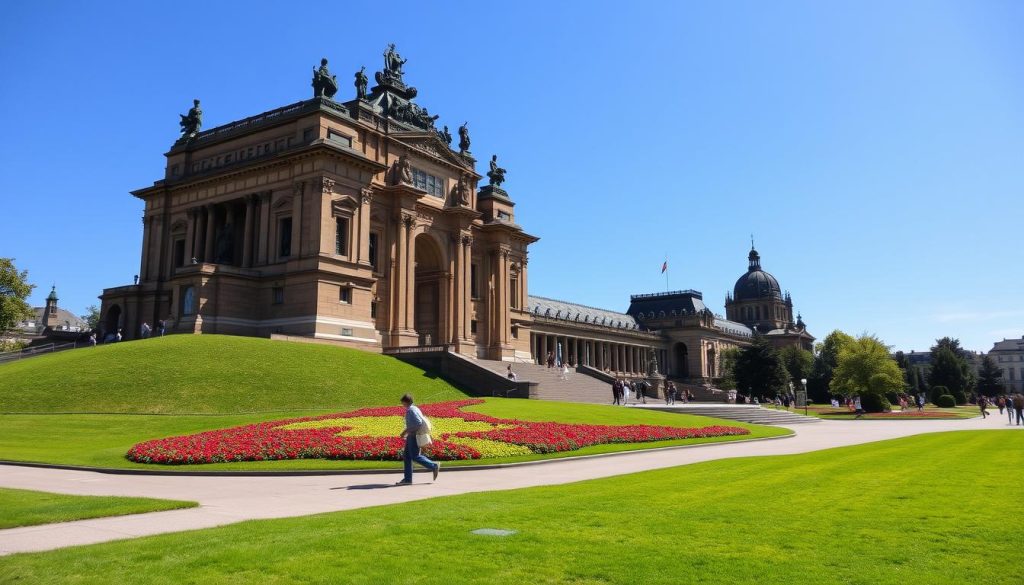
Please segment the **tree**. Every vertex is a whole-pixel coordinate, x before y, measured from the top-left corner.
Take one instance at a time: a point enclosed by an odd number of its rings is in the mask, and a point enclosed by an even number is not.
[[[787,346],[779,352],[784,365],[794,386],[798,388],[801,386],[801,379],[807,379],[810,377],[815,359],[813,353],[796,346]]]
[[[729,390],[736,389],[735,367],[737,359],[741,350],[736,347],[731,347],[724,350],[721,355],[721,377],[716,384],[722,389]]]
[[[14,258],[0,258],[0,333],[10,330],[19,322],[32,316],[34,312],[26,300],[35,287],[27,282],[28,274],[27,270],[18,271],[14,264]]]
[[[94,331],[98,330],[100,319],[100,309],[95,305],[91,305],[86,308],[86,314],[80,316],[81,319],[86,322],[88,329]]]
[[[1002,376],[1002,372],[997,366],[994,360],[988,355],[983,357],[978,379],[977,389],[979,394],[986,396],[995,396],[999,394],[1003,391]]]
[[[808,388],[809,397],[816,402],[828,402],[831,396],[830,387],[835,367],[836,368],[840,349],[854,341],[853,337],[839,330],[834,330],[821,342],[816,345],[816,356],[809,381]]]
[[[918,392],[919,385],[918,373],[917,368],[910,364],[908,362],[904,370],[907,392],[913,393]]]
[[[961,386],[957,386],[947,385],[951,393],[957,400],[959,404],[966,404],[966,397],[974,391],[977,383],[977,375],[967,360],[968,352],[962,348],[958,339],[952,338],[947,336],[937,340],[935,345],[931,348],[933,365],[937,353],[944,349],[949,350],[956,358],[961,368],[963,381]],[[934,384],[929,377],[929,384]]]
[[[865,409],[878,410],[884,409],[888,404],[885,393],[891,391],[900,391],[904,384],[903,373],[889,353],[889,348],[875,336],[862,335],[851,343],[843,345],[839,353],[830,388],[834,393],[847,395],[860,394]],[[872,395],[870,400],[863,399],[866,395]]]
[[[964,358],[956,354],[954,349],[947,345],[938,345],[931,355],[931,367],[928,377],[928,382],[932,389],[932,402],[937,398],[935,387],[940,386],[946,388],[948,393],[954,397],[958,404],[965,404],[970,384],[969,366]]]
[[[786,388],[789,377],[784,365],[777,351],[762,336],[756,336],[751,345],[739,351],[734,368],[735,377],[738,390],[742,393],[747,392],[756,396],[761,395],[772,397]]]

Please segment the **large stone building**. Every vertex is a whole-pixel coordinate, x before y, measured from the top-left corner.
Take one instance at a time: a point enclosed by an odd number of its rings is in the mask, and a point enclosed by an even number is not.
[[[988,355],[993,359],[1003,374],[1001,380],[1007,392],[1024,392],[1024,337],[1017,339],[1004,339],[994,344]]]
[[[281,335],[348,343],[386,352],[436,346],[472,359],[544,362],[549,353],[558,360],[622,376],[647,377],[657,364],[672,377],[697,384],[710,384],[719,374],[722,351],[748,343],[756,329],[779,344],[792,343],[807,347],[813,340],[772,276],[760,270],[758,252],[751,250],[750,269],[727,301],[728,319],[713,314],[697,290],[633,296],[626,314],[528,295],[528,247],[538,239],[516,225],[513,199],[502,187],[505,172],[491,156],[487,185],[479,188],[467,125],[460,126],[458,150],[452,148],[448,127],[436,128],[437,117],[413,101],[419,92],[405,83],[402,60],[391,45],[371,91],[363,71],[356,73],[355,99],[336,102],[337,82],[324,60],[313,76],[313,98],[204,131],[199,101],[182,119],[182,136],[168,151],[164,178],[132,194],[145,202],[142,257],[138,283],[103,291],[101,328],[107,333],[120,329],[131,340],[143,324],[164,321],[170,333],[221,333],[257,336]]]
[[[199,103],[182,119],[183,135],[168,152],[164,178],[132,194],[145,202],[143,246],[139,284],[105,290],[101,298],[104,329],[123,328],[130,338],[143,322],[167,321],[171,332],[205,332],[265,336],[277,333],[390,347],[449,344],[462,354],[499,359],[529,354],[528,336],[518,331],[531,320],[525,309],[528,245],[537,240],[515,224],[514,203],[500,185],[505,173],[492,161],[491,184],[479,190],[467,127],[460,128],[459,151],[451,149],[448,129],[437,130],[427,110],[412,102],[418,91],[404,82],[403,61],[391,46],[385,55],[385,68],[376,74],[377,85],[367,93],[367,78],[358,72],[355,99],[341,103],[332,99],[338,87],[324,60],[314,75],[314,98],[201,132]]]

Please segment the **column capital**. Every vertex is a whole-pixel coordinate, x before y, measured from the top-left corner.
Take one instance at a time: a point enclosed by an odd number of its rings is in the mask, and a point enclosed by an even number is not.
[[[304,193],[305,187],[305,181],[300,180],[294,182],[292,188],[294,196],[300,196]]]
[[[333,190],[335,185],[335,181],[328,177],[319,177],[319,185],[322,193],[328,195],[333,194]]]
[[[370,188],[363,188],[360,192],[360,198],[362,204],[368,204],[372,202],[374,190]]]

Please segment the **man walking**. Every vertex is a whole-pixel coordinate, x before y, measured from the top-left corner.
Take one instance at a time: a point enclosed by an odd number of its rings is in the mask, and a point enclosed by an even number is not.
[[[862,418],[866,411],[863,410],[861,398],[859,395],[855,395],[854,400],[854,407],[856,415],[854,419],[858,419]]]
[[[1024,422],[1024,395],[1018,393],[1013,395],[1012,401],[1013,409],[1016,415],[1016,425],[1021,426]]]
[[[433,480],[437,479],[441,464],[432,461],[420,452],[420,441],[425,446],[430,443],[429,430],[429,424],[418,407],[413,404],[413,397],[409,394],[404,394],[401,399],[401,404],[406,408],[405,419],[405,428],[399,436],[405,439],[404,456],[404,478],[395,485],[412,485],[413,461],[433,471]]]
[[[1007,394],[1005,398],[1006,408],[1006,412],[1008,417],[1008,421],[1011,426],[1014,421],[1014,412],[1013,403],[1014,395]]]

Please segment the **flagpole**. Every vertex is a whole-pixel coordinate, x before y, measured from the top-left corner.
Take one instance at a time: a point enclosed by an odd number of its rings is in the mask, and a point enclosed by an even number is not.
[[[668,268],[667,260],[668,260],[667,256],[667,252],[665,258],[665,267],[666,267],[665,271],[666,289],[666,293],[669,292]]]

